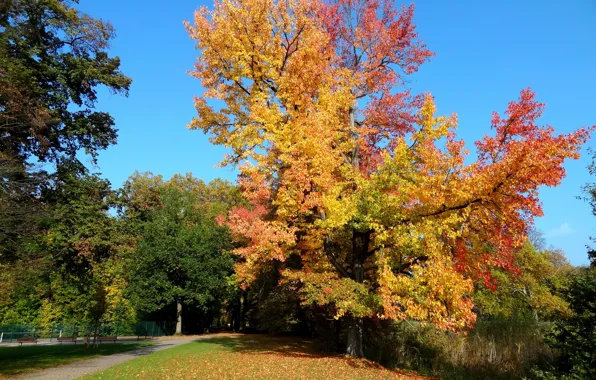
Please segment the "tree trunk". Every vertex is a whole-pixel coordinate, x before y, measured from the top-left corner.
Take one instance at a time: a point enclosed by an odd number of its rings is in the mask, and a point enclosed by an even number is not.
[[[177,319],[176,330],[175,335],[182,335],[182,304],[179,300],[177,303]]]
[[[364,279],[364,269],[363,264],[368,254],[368,248],[370,241],[370,232],[360,233],[354,230],[353,232],[352,245],[352,259],[351,263],[352,275],[353,280],[358,283],[363,283]],[[348,329],[346,353],[349,355],[357,357],[363,357],[363,319],[358,317],[350,316],[348,319]]]
[[[238,326],[238,332],[240,332],[244,330],[245,318],[245,306],[246,308],[245,301],[245,291],[242,291],[240,297],[239,309]]]
[[[356,144],[353,150],[352,155],[352,166],[357,173],[360,169],[359,158],[359,149],[358,134],[354,131],[355,125],[355,107],[351,107],[349,111],[349,125],[353,132],[353,137],[356,141]]]
[[[360,357],[364,357],[363,350],[363,319],[354,317],[348,317],[348,327],[347,344],[346,353],[351,356]]]
[[[232,330],[235,332],[239,332],[241,323],[241,304],[242,296],[241,294],[237,300],[237,302],[234,306],[233,317]]]

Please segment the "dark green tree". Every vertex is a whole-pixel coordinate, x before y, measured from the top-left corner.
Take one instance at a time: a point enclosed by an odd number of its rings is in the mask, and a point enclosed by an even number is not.
[[[76,160],[63,160],[40,191],[45,211],[38,224],[42,233],[27,239],[24,244],[24,253],[8,268],[5,275],[11,296],[5,303],[4,315],[0,315],[0,319],[20,320],[11,310],[17,310],[21,321],[39,323],[46,326],[54,322],[72,321],[94,323],[126,317],[114,315],[114,309],[122,309],[120,304],[124,301],[121,295],[124,287],[122,267],[123,257],[132,245],[132,238],[123,232],[121,222],[108,213],[115,206],[116,194],[111,188],[109,182],[90,172]]]
[[[61,156],[73,157],[82,149],[94,158],[98,151],[116,142],[116,132],[113,118],[107,113],[93,110],[97,97],[97,88],[102,85],[116,93],[127,94],[131,80],[119,71],[120,61],[118,57],[109,57],[107,51],[110,41],[115,35],[113,27],[108,23],[93,18],[72,7],[72,1],[62,0],[4,0],[0,6],[0,98],[0,122],[2,137],[0,141],[0,153],[22,161],[34,155],[39,161],[54,161]]]
[[[141,220],[139,222],[131,221],[140,232],[140,240],[128,266],[130,298],[139,311],[148,313],[176,306],[177,334],[182,333],[182,310],[193,309],[203,316],[201,325],[208,328],[229,291],[229,277],[233,271],[233,261],[227,250],[232,249],[230,232],[216,221],[218,215],[225,214],[237,190],[228,183],[218,180],[207,184],[189,175],[183,176],[178,175],[166,182],[149,174],[135,174],[125,186],[130,192],[125,196],[131,207],[124,212]]]
[[[37,173],[31,162],[56,163],[61,159],[73,160],[77,153],[83,151],[95,159],[99,151],[116,142],[117,135],[113,118],[107,113],[95,110],[98,88],[102,86],[117,94],[127,94],[132,80],[120,72],[120,59],[108,55],[109,44],[115,33],[111,25],[81,12],[72,6],[79,1],[59,0],[1,0],[0,5],[0,246],[0,262],[12,261],[22,246],[22,238],[40,231],[34,219],[44,211],[39,205],[39,186],[47,180],[42,173]]]
[[[94,263],[108,258],[115,255],[117,251],[117,245],[115,241],[118,234],[117,224],[115,218],[109,215],[109,209],[115,206],[116,194],[111,188],[110,182],[94,174],[89,173],[85,167],[76,161],[66,161],[59,165],[55,174],[51,175],[51,181],[47,183],[42,191],[42,196],[48,207],[47,217],[42,222],[45,232],[40,248],[52,263],[55,268],[66,273],[85,275],[92,269]]]
[[[557,320],[557,330],[553,337],[552,343],[561,353],[557,377],[563,379],[596,379],[596,250],[592,247],[587,247],[591,263],[589,267],[581,267],[570,273],[568,288],[562,293],[569,303],[572,313],[571,318]],[[581,198],[589,203],[593,213],[596,217],[596,183],[588,183],[583,188],[585,196]],[[596,154],[588,167],[590,175],[596,174]],[[594,236],[590,240],[595,241]]]
[[[585,268],[581,268],[572,276],[569,288],[565,293],[573,313],[572,317],[557,321],[557,332],[554,345],[560,350],[562,356],[559,362],[561,371],[560,378],[569,379],[596,379],[596,265]]]
[[[13,264],[23,252],[23,237],[32,236],[40,231],[37,221],[44,211],[43,202],[39,196],[40,186],[48,180],[47,173],[40,171],[30,171],[18,160],[3,158],[0,153],[0,264]]]

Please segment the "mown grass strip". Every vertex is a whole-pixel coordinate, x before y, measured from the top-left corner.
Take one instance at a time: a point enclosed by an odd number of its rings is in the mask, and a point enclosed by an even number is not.
[[[87,347],[84,345],[78,345],[70,344],[47,346],[42,345],[10,347],[0,347],[0,378],[3,377],[22,373],[35,371],[56,366],[96,357],[114,354],[133,350],[153,344],[149,342],[135,342],[131,343],[103,344],[96,347]]]

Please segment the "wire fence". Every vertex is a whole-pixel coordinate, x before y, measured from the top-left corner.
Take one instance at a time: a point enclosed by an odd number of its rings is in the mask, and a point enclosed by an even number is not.
[[[49,327],[43,327],[38,325],[28,324],[12,324],[0,325],[0,343],[12,343],[17,341],[22,338],[37,338],[48,339],[51,341],[68,338],[91,337],[96,336],[125,337],[136,337],[137,339],[172,335],[172,330],[169,323],[156,321],[142,321],[135,323],[112,323],[90,324],[65,323],[55,324]]]

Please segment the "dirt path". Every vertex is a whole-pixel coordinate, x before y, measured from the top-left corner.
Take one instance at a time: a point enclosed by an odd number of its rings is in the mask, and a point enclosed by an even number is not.
[[[155,352],[171,348],[193,341],[212,338],[211,337],[220,337],[229,334],[209,334],[211,335],[189,336],[185,336],[177,338],[167,337],[170,339],[158,340],[154,345],[127,352],[104,356],[86,360],[79,361],[64,365],[53,367],[30,373],[15,376],[10,378],[25,380],[33,379],[56,380],[66,380],[75,379],[81,376],[104,370],[118,364]]]

